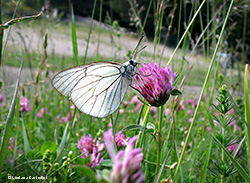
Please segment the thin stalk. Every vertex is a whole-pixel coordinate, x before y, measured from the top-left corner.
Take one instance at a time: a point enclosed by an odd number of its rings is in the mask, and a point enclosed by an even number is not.
[[[157,162],[155,174],[155,181],[156,179],[157,178],[160,167],[161,160],[162,158],[161,156],[162,152],[161,154],[162,150],[162,127],[163,117],[164,109],[162,105],[160,108],[160,118],[158,127],[159,137],[158,147],[157,156]]]
[[[247,78],[249,70],[249,66],[247,63],[245,69],[244,85],[244,89],[245,103],[245,117],[246,123],[247,123],[249,127],[250,125],[250,114],[249,110],[250,112],[249,95],[248,80]],[[245,124],[246,137],[247,141],[246,139],[246,145],[247,151],[246,149],[247,155],[248,171],[250,174],[250,132],[246,125]]]
[[[96,61],[100,60],[99,59],[99,52],[100,38],[101,27],[102,15],[103,1],[104,0],[100,0],[100,5],[99,20],[99,26],[98,37],[97,46]]]
[[[209,77],[212,70],[213,65],[215,61],[216,54],[221,42],[222,38],[224,34],[225,27],[231,11],[234,0],[232,0],[230,6],[229,6],[227,14],[221,31],[220,34],[217,44],[215,48],[208,71],[202,88],[197,105],[196,109],[195,110],[193,118],[188,132],[184,145],[181,153],[180,158],[177,164],[176,170],[175,171],[174,176],[175,178],[178,172],[184,155],[188,142],[190,138],[191,134],[198,111],[198,110],[200,106],[201,100],[207,84],[208,82]],[[203,1],[202,5],[204,3]],[[197,12],[196,13],[197,15]]]
[[[171,65],[170,64],[175,55],[183,40],[188,32],[196,17],[199,13],[206,0],[203,0],[203,1],[196,12],[191,21],[188,25],[183,35],[178,43],[178,44],[175,49],[171,56],[167,65]]]
[[[142,133],[141,129],[139,132],[137,141],[135,145],[135,149],[136,148],[140,147],[138,146],[141,145],[141,142],[143,138],[145,130],[144,129]],[[146,127],[147,118],[150,110],[150,106],[146,106],[148,105],[145,106],[146,110],[143,120],[142,124],[141,125],[145,127]]]
[[[2,45],[4,33],[4,30],[2,29],[0,29],[0,66],[2,62],[1,63],[2,57],[2,48],[3,50]],[[0,24],[2,24],[2,0],[0,0]]]
[[[95,10],[96,6],[97,0],[95,0],[94,3],[93,10],[92,11],[92,15],[91,22],[88,35],[86,49],[85,48],[85,53],[83,61],[83,64],[87,63],[86,62],[87,55],[90,39],[90,34],[91,36],[93,22]]]
[[[77,40],[76,29],[75,24],[74,11],[73,6],[74,5],[70,4],[71,12],[71,18],[72,28],[71,26],[72,30],[72,42],[73,50],[75,61],[75,65],[77,66],[79,65],[78,56],[78,51]]]

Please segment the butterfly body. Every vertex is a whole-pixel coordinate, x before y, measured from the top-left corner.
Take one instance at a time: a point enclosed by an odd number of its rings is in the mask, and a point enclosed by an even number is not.
[[[123,64],[115,62],[98,62],[75,67],[62,71],[55,75],[52,80],[52,84],[57,90],[60,93],[71,100],[74,105],[82,112],[89,115],[96,117],[102,118],[107,116],[111,114],[116,111],[121,103],[129,85],[132,83],[133,76],[135,75],[135,67],[137,63],[132,59],[131,59]]]

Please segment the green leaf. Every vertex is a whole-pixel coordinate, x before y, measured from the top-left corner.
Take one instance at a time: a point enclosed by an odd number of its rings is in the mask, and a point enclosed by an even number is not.
[[[173,89],[170,94],[173,96],[179,95],[183,95],[182,94],[179,90],[175,89]]]
[[[133,125],[129,125],[123,128],[122,131],[139,131],[144,127],[142,125],[132,124]]]
[[[0,90],[2,86],[2,81],[0,81]]]
[[[208,118],[209,123],[211,128],[214,135],[216,136],[217,132],[212,118],[204,103],[202,101],[202,105],[205,111],[205,113]]]
[[[82,173],[87,177],[91,179],[93,182],[98,183],[100,182],[96,177],[95,173],[92,169],[87,166],[81,165],[72,165],[72,168],[78,170]]]
[[[244,178],[246,182],[250,182],[250,177],[241,166],[233,157],[221,143],[218,139],[213,136],[212,137],[214,142],[221,148],[222,148],[225,153],[229,158],[242,177]]]
[[[23,62],[22,62],[20,67],[18,75],[15,89],[14,94],[11,105],[9,111],[6,121],[6,125],[3,134],[3,139],[1,143],[0,150],[0,172],[2,171],[3,165],[5,161],[6,156],[9,142],[9,139],[11,135],[12,129],[13,118],[16,104],[18,90],[21,73]]]
[[[71,3],[71,12],[72,28],[72,38],[73,50],[74,56],[76,63],[77,67],[79,64],[78,57],[78,53],[77,38],[76,31],[75,22],[74,13],[73,6]]]
[[[48,148],[51,152],[52,153],[56,153],[57,147],[57,146],[55,142],[46,142],[42,145],[40,153],[43,154],[45,153]]]
[[[69,130],[69,123],[67,123],[64,131],[62,139],[60,145],[57,150],[57,153],[61,152],[61,151],[66,145],[68,141],[69,135],[68,128]]]
[[[155,129],[155,125],[154,124],[149,122],[149,123],[146,124],[146,128],[145,132],[148,133],[154,133]]]
[[[21,118],[22,126],[23,137],[24,145],[24,152],[26,156],[30,151],[30,145],[28,139],[28,137],[26,131],[25,125],[23,119],[24,118]]]
[[[111,159],[106,159],[102,161],[101,165],[107,167],[112,167],[113,164]]]

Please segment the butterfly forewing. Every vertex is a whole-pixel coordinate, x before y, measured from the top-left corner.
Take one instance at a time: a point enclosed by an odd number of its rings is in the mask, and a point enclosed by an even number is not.
[[[112,62],[98,62],[96,63],[77,67],[63,71],[59,73],[53,78],[52,83],[55,88],[62,94],[65,96],[69,96],[73,104],[82,112],[89,115],[102,118],[111,114],[116,111],[120,104],[131,81],[129,79],[122,77],[121,73],[121,69],[124,69],[122,65],[118,63]]]

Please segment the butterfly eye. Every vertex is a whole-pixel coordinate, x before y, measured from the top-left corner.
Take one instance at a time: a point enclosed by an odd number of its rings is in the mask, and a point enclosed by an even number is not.
[[[137,65],[136,61],[135,61],[132,59],[129,61],[130,65],[136,66]]]

